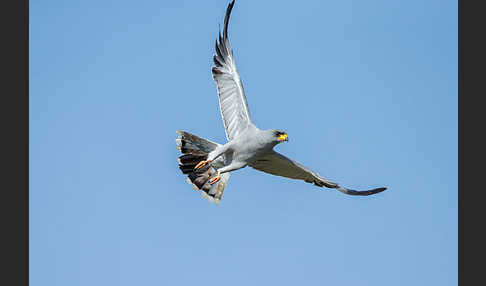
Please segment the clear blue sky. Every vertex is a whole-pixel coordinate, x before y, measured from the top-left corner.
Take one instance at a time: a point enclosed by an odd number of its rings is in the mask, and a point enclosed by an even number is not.
[[[229,35],[254,122],[261,128],[286,129],[291,141],[278,145],[277,150],[345,186],[359,189],[386,186],[390,189],[373,197],[353,197],[331,190],[245,168],[233,173],[219,207],[209,203],[188,185],[177,167],[176,130],[185,130],[224,144],[225,137],[217,102],[216,88],[210,73],[214,43],[229,0],[181,1],[30,1],[30,280],[32,286],[101,285],[405,285],[457,285],[457,1],[243,1],[237,1],[232,14]]]

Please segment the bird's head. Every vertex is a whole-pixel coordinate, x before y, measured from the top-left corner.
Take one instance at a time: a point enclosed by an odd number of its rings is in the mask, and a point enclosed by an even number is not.
[[[281,143],[285,141],[289,141],[288,136],[286,132],[282,130],[272,129],[271,132],[273,141],[277,143],[275,144]]]
[[[271,148],[275,147],[278,144],[289,140],[287,135],[285,131],[277,129],[269,129],[265,130],[260,130],[259,137],[259,141],[264,144]]]

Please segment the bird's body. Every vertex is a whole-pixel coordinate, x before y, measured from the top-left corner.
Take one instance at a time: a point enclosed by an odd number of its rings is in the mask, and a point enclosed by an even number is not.
[[[273,175],[302,180],[320,187],[325,186],[350,195],[370,195],[384,191],[387,188],[381,188],[365,191],[357,191],[348,189],[326,179],[315,172],[275,151],[274,147],[281,142],[288,141],[287,134],[282,130],[273,129],[261,130],[252,123],[242,83],[238,74],[227,34],[230,14],[234,4],[234,0],[228,6],[225,17],[223,35],[219,34],[219,44],[216,40],[216,53],[213,58],[215,65],[212,69],[213,80],[217,83],[219,104],[228,142],[224,145],[218,144],[183,131],[178,131],[177,147],[185,155],[179,156],[179,167],[184,174],[188,174],[188,181],[208,199],[219,203],[231,172],[248,166]]]
[[[245,166],[256,161],[263,155],[273,150],[273,147],[278,143],[273,141],[273,136],[268,132],[270,131],[261,130],[252,124],[249,124],[247,128],[243,131],[235,138],[224,145],[219,150],[218,148],[210,153],[209,152],[208,160],[212,160],[223,153],[230,158],[231,162],[238,165],[244,164]]]

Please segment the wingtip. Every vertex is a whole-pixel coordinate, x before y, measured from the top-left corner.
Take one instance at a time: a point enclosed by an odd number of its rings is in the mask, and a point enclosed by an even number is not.
[[[369,190],[363,191],[359,191],[345,188],[341,187],[338,187],[337,190],[343,193],[348,195],[359,196],[366,196],[373,195],[384,191],[388,188],[385,187],[377,188]]]
[[[382,192],[388,189],[386,188],[388,187],[380,187],[382,188],[378,188],[374,190],[376,194],[377,193]]]
[[[384,191],[388,188],[384,187],[380,187],[382,188],[377,188],[370,190],[367,192],[369,196],[370,195],[371,195],[379,193]]]
[[[229,38],[227,36],[228,31],[228,27],[230,15],[235,2],[235,0],[234,0],[230,3],[229,3],[227,8],[225,17],[224,22],[223,38],[225,39]]]

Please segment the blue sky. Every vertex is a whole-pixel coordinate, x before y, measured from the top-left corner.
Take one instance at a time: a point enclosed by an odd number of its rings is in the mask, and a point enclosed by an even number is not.
[[[219,207],[208,203],[186,183],[177,166],[176,130],[184,130],[224,144],[225,137],[217,102],[216,88],[210,73],[215,39],[229,0],[192,1],[30,1],[30,285],[346,285],[457,285],[457,1],[237,1],[232,14],[229,35],[254,122],[262,129],[277,128],[286,130],[291,140],[275,149],[345,186],[358,189],[386,186],[390,189],[373,197],[354,197],[306,183],[265,174],[249,168],[233,172]]]

